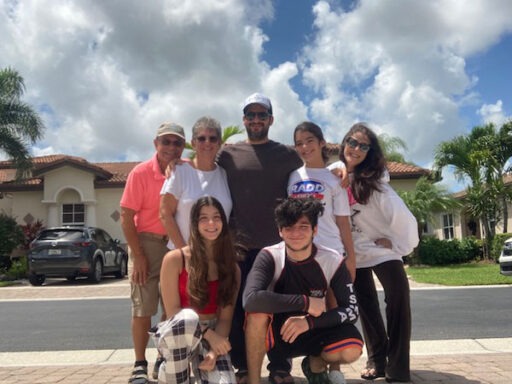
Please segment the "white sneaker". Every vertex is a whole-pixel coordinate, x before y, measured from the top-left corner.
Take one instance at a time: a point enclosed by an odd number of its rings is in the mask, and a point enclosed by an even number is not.
[[[346,384],[346,381],[344,375],[341,371],[335,370],[328,372],[329,381],[330,379],[331,384]]]

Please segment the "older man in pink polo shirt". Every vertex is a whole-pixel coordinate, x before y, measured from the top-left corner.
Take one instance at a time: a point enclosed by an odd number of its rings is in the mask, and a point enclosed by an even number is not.
[[[148,384],[148,365],[145,354],[149,337],[148,332],[151,326],[151,317],[157,313],[159,300],[159,278],[162,259],[168,250],[166,246],[167,240],[166,232],[159,218],[160,191],[165,180],[165,171],[170,162],[181,157],[185,144],[185,136],[183,128],[175,123],[165,122],[158,128],[154,144],[156,151],[155,155],[150,159],[137,165],[129,174],[120,204],[121,208],[121,225],[128,244],[130,258],[133,264],[131,279],[132,321],[131,325],[135,354],[135,362],[132,375],[128,382],[132,384]]]

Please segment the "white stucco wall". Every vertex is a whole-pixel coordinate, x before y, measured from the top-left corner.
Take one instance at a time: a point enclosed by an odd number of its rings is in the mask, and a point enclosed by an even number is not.
[[[38,219],[42,221],[45,226],[47,225],[47,208],[41,203],[43,196],[43,191],[35,191],[33,192],[16,192],[12,193],[12,210],[11,215],[15,218],[18,223],[22,225],[26,224],[24,218],[29,214],[33,216],[34,222]]]
[[[44,200],[50,202],[54,202],[58,199],[61,192],[67,189],[72,189],[77,191],[84,202],[95,201],[94,178],[94,174],[71,166],[64,166],[48,172],[44,174],[44,184],[45,188],[44,193]]]
[[[390,184],[395,190],[410,191],[415,189],[417,181],[417,179],[392,179],[391,181],[390,179]]]
[[[119,204],[123,190],[122,188],[109,188],[105,189],[96,189],[96,214],[97,226],[98,226],[104,229],[114,238],[120,239],[121,243],[125,243],[125,239],[121,229],[121,219],[115,220],[116,216],[120,216],[120,206]]]

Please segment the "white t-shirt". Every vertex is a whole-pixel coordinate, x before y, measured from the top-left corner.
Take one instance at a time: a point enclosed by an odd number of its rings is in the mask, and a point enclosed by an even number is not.
[[[199,197],[208,195],[216,198],[221,204],[228,219],[230,215],[232,207],[231,197],[227,182],[227,177],[224,169],[218,166],[212,171],[203,171],[196,169],[186,162],[182,164],[177,165],[170,178],[165,181],[161,191],[161,196],[167,193],[173,195],[178,202],[175,217],[175,219],[185,242],[187,242],[190,234],[190,212],[193,205]],[[174,246],[170,240],[167,246],[172,250]]]
[[[339,179],[335,176],[326,168],[307,168],[304,166],[290,173],[288,185],[288,196],[298,198],[311,196],[321,200],[324,204],[324,214],[319,217],[318,226],[318,232],[315,238],[315,243],[334,249],[343,255],[344,251],[344,247],[341,238],[340,232],[335,220],[335,216],[350,216],[350,211],[347,193],[341,186]]]
[[[352,234],[356,256],[356,268],[369,268],[387,261],[394,260],[403,261],[402,257],[412,252],[419,240],[416,220],[403,201],[389,184],[389,173],[386,171],[381,179],[380,192],[374,190],[367,204],[359,204],[350,191],[349,195],[351,211],[352,229]],[[385,248],[377,245],[374,241],[380,238],[386,238],[392,241],[392,249]],[[329,165],[329,168],[344,168],[342,161]]]
[[[410,254],[418,243],[418,228],[416,220],[403,201],[388,183],[381,182],[381,192],[374,191],[366,205],[355,203],[352,207],[352,221],[353,225],[352,232],[356,257],[356,268],[368,268],[392,260],[402,260],[403,256]],[[375,239],[386,238],[392,241],[392,249],[385,248],[375,244]]]

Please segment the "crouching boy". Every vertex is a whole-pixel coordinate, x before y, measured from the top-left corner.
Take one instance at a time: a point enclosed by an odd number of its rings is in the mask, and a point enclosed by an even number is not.
[[[245,332],[249,375],[249,384],[259,384],[263,359],[267,350],[271,361],[272,354],[288,358],[305,356],[302,362],[302,369],[309,383],[330,383],[326,366],[331,363],[348,364],[357,360],[361,355],[363,343],[361,335],[354,324],[358,318],[358,308],[351,278],[340,254],[333,250],[314,244],[313,239],[317,231],[318,217],[324,212],[321,201],[312,198],[304,199],[287,198],[275,209],[275,217],[282,242],[265,248],[259,253],[247,279],[243,295],[244,308],[247,313]],[[326,294],[330,288],[337,304],[331,309],[326,310]]]

